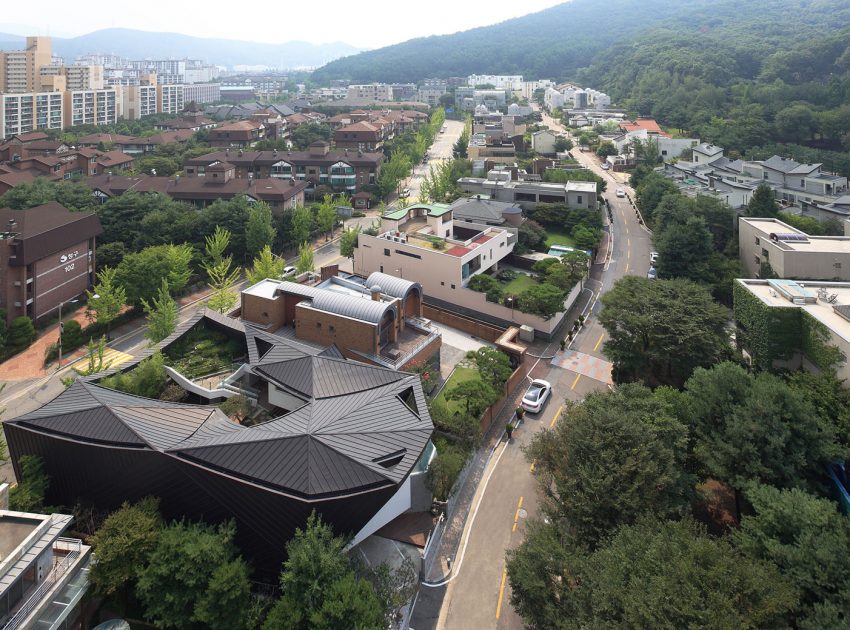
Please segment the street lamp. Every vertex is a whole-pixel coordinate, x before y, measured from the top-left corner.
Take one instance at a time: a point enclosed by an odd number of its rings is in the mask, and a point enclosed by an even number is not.
[[[507,299],[511,309],[511,318],[513,322],[514,316],[514,298],[510,295]]]
[[[70,304],[77,303],[80,301],[77,299],[73,299],[69,300],[60,302],[59,307],[59,329],[58,352],[58,365],[57,370],[61,369],[62,363],[62,340],[64,329],[64,323],[62,320],[62,308],[64,304],[68,303]]]

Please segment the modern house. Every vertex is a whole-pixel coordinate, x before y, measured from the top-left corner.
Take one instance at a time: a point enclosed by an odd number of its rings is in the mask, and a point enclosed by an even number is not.
[[[15,630],[33,628],[72,628],[80,616],[80,603],[88,588],[88,572],[92,557],[91,548],[78,539],[62,536],[73,522],[73,516],[64,514],[41,514],[10,511],[8,504],[9,485],[0,483],[0,626],[5,630]]]
[[[418,375],[346,360],[334,344],[322,350],[210,311],[200,311],[157,347],[163,352],[199,326],[214,329],[242,346],[248,361],[212,385],[209,378],[191,380],[169,367],[168,376],[200,402],[213,402],[240,393],[255,401],[268,418],[250,426],[232,421],[215,405],[174,403],[137,397],[97,385],[98,376],[80,380],[37,410],[3,423],[13,462],[25,454],[42,456],[51,479],[46,502],[57,504],[79,504],[109,511],[147,496],[158,496],[164,518],[199,520],[211,523],[235,520],[238,546],[252,561],[258,578],[276,582],[287,542],[314,511],[338,533],[352,535],[355,544],[409,509],[425,510],[432,500],[424,484],[424,476],[435,449],[430,441],[433,428]],[[119,368],[132,369],[142,357]]]
[[[450,206],[455,221],[469,222],[497,226],[507,224],[512,227],[519,227],[523,220],[522,209],[516,204],[490,200],[479,195],[471,197],[461,197]]]
[[[816,373],[829,368],[835,369],[838,378],[845,381],[850,378],[848,359],[850,355],[850,282],[812,281],[800,282],[784,279],[737,279],[733,290],[735,319],[737,328],[736,341],[753,364],[763,369],[782,368],[793,370],[805,369]]]
[[[745,275],[751,278],[760,278],[764,264],[769,264],[773,272],[781,278],[791,278],[799,280],[823,280],[850,281],[850,236],[811,236],[777,219],[738,217],[740,261]]]
[[[20,316],[27,316],[36,321],[55,312],[62,302],[75,298],[91,287],[94,279],[95,261],[95,239],[103,230],[95,213],[72,212],[56,201],[24,210],[0,209],[0,280],[0,308],[5,309],[8,322]]]
[[[538,182],[512,181],[510,171],[489,171],[487,178],[465,177],[457,180],[461,190],[495,200],[518,205],[524,209],[532,208],[539,203],[565,204],[571,207],[593,209],[597,208],[597,182],[574,181],[563,184]]]

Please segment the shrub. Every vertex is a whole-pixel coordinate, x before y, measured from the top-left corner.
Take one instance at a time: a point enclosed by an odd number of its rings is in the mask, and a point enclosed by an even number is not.
[[[64,330],[61,335],[62,339],[63,351],[70,351],[79,347],[85,342],[85,338],[82,327],[78,321],[73,319],[64,323]]]
[[[444,442],[438,449],[438,453],[431,463],[426,478],[427,485],[437,500],[447,500],[456,481],[465,464],[467,453],[458,446]]]
[[[36,337],[36,332],[33,323],[29,317],[25,316],[19,316],[12,321],[8,331],[7,345],[21,348],[29,346]]]
[[[505,282],[509,282],[517,278],[519,275],[517,272],[511,269],[505,269],[500,271],[497,275],[498,280]]]

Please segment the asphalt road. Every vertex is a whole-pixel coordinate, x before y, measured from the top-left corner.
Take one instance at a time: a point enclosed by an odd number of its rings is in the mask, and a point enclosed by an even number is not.
[[[578,367],[574,370],[560,367],[543,358],[532,370],[531,377],[548,379],[553,385],[553,395],[540,414],[527,414],[521,427],[514,433],[512,441],[499,447],[484,478],[487,484],[478,504],[473,503],[473,511],[477,511],[469,533],[465,553],[455,560],[456,576],[446,586],[437,628],[454,629],[480,628],[523,629],[523,622],[510,604],[510,585],[505,573],[505,551],[519,545],[524,538],[526,519],[539,515],[536,482],[533,471],[522,450],[534,434],[554,426],[566,400],[580,400],[590,392],[608,389],[608,383],[591,377]],[[588,282],[597,297],[625,274],[646,274],[649,268],[650,234],[638,222],[636,213],[627,199],[616,197],[616,188],[622,188],[633,198],[624,176],[603,171],[597,156],[575,150],[572,154],[585,166],[608,180],[606,196],[611,205],[614,223],[608,227],[611,238],[609,259],[601,270],[595,268],[595,279]],[[603,360],[604,330],[597,320],[600,304],[595,300],[585,325],[571,346],[580,364],[598,364],[598,360]],[[544,114],[544,123],[554,130],[567,133],[552,119]],[[551,356],[558,344],[552,344],[545,354]]]
[[[464,121],[446,120],[445,124],[446,132],[436,134],[435,140],[428,152],[428,164],[415,165],[413,173],[400,187],[410,189],[409,202],[419,201],[422,178],[429,173],[430,168],[453,157],[452,150],[464,128]]]

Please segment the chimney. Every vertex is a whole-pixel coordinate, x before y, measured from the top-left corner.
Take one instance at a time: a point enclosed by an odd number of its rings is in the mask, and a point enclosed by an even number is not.
[[[380,297],[382,290],[380,286],[376,284],[370,288],[371,296],[372,301],[380,301]]]

